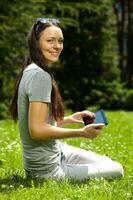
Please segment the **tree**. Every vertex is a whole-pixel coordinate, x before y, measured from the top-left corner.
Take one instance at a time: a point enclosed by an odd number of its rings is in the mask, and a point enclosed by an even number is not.
[[[95,0],[73,3],[75,2],[43,0],[14,1],[6,0],[1,3],[2,14],[0,17],[0,57],[1,63],[0,68],[1,72],[0,79],[0,113],[1,117],[7,115],[7,111],[14,88],[14,80],[20,69],[26,50],[25,39],[28,31],[34,19],[41,16],[48,17],[52,17],[60,19],[62,25],[65,38],[64,51],[61,57],[60,62],[55,65],[54,70],[54,74],[58,81],[59,87],[62,92],[66,105],[74,110],[78,110],[86,108],[87,105],[97,104],[106,108],[110,108],[115,105],[115,109],[121,106],[121,101],[117,105],[118,97],[122,95],[120,81],[120,73],[117,64],[118,64],[117,55],[112,51],[116,46],[114,23],[115,19],[112,8],[112,1],[104,0]],[[113,94],[115,91],[115,97]]]
[[[133,86],[133,64],[132,60],[133,56],[133,44],[132,46],[133,40],[133,2],[129,0],[117,0],[115,3],[115,9],[117,17],[118,38],[119,44],[120,62],[120,66],[122,74],[122,80],[126,82],[126,86],[130,88],[132,88]]]

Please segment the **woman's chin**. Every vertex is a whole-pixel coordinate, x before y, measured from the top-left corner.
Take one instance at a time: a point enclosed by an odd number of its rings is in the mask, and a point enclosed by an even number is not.
[[[53,58],[52,60],[51,58],[51,63],[57,62],[58,60],[58,58]]]

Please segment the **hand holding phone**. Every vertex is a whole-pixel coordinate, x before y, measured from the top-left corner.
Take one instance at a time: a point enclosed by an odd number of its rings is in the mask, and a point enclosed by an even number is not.
[[[93,123],[97,123],[95,124],[100,123],[102,123],[106,125],[108,124],[108,123],[105,113],[103,109],[101,109],[95,112],[95,118],[91,118],[90,116],[85,116],[83,117],[84,125],[90,124]]]

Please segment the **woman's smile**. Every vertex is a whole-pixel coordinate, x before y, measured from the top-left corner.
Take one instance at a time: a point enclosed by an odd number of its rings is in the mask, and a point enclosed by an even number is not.
[[[60,54],[60,52],[50,52],[51,55],[55,57],[58,57]]]

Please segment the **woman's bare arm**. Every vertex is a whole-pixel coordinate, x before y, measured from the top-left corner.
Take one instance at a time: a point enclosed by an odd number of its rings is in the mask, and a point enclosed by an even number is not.
[[[88,125],[82,128],[77,129],[59,128],[61,127],[52,126],[49,124],[45,122],[47,116],[48,110],[48,106],[46,103],[36,102],[30,102],[29,107],[29,114],[28,118],[29,124],[29,130],[31,138],[35,140],[57,139],[60,139],[74,137],[79,137],[94,138],[99,134],[100,130],[104,125],[102,124],[98,124]]]

